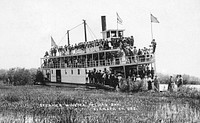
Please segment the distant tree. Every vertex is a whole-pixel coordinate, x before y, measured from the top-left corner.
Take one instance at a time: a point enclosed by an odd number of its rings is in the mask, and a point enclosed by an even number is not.
[[[4,81],[7,70],[3,69],[0,69],[0,81]]]
[[[4,80],[5,78],[5,83],[15,85],[20,85],[33,84],[33,76],[28,69],[22,68],[13,68],[9,69],[6,73],[5,76]]]

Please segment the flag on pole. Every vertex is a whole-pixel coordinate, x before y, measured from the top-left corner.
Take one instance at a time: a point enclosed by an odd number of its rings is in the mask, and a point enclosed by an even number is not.
[[[117,23],[122,24],[123,20],[119,17],[118,13],[116,13],[117,15]]]
[[[57,48],[58,47],[55,42],[53,38],[52,37],[51,35],[51,47],[55,48],[56,47]]]
[[[151,22],[155,23],[159,23],[159,22],[156,17],[151,14]]]

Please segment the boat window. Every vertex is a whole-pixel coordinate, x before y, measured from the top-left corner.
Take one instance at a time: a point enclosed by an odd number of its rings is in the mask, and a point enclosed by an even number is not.
[[[116,32],[117,31],[111,31],[111,37],[117,37]]]
[[[73,74],[73,70],[71,70],[71,74]]]
[[[123,32],[121,31],[119,31],[118,34],[119,37],[122,37],[123,36]]]
[[[110,32],[108,30],[107,34],[107,38],[111,37],[110,36]]]
[[[78,69],[78,75],[80,75],[80,69]]]

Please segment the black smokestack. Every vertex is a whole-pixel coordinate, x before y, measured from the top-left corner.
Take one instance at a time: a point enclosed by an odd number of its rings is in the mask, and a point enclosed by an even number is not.
[[[106,29],[106,16],[101,16],[102,27],[102,31],[105,31]]]

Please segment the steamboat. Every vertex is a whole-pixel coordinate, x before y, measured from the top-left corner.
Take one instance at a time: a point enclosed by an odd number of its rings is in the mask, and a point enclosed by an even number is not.
[[[87,41],[87,34],[86,29],[87,25],[85,20],[83,20],[84,31],[85,37],[85,41],[75,45],[71,45],[69,41],[69,31],[67,31],[68,39],[68,45],[62,46],[57,46],[54,41],[52,37],[51,38],[52,47],[50,51],[45,53],[45,56],[41,60],[41,69],[45,78],[49,82],[47,83],[56,84],[85,85],[94,85],[97,83],[103,85],[110,85],[110,83],[104,81],[104,79],[96,79],[95,75],[101,76],[101,78],[105,78],[104,74],[112,74],[117,77],[121,77],[125,79],[139,77],[143,78],[146,75],[151,75],[153,79],[156,68],[155,61],[155,50],[156,44],[154,39],[149,43],[148,47],[141,48],[137,48],[134,44],[134,40],[133,36],[127,37],[124,36],[124,29],[106,29],[106,16],[101,16],[102,30],[102,39],[98,39],[91,41]]]

